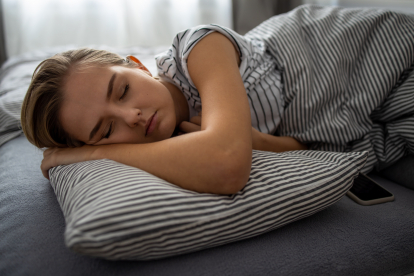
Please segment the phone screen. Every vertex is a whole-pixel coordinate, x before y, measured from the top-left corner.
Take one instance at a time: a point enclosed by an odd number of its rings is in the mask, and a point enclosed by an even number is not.
[[[393,195],[392,194],[364,175],[360,174],[354,181],[352,188],[350,190],[352,193],[360,199],[366,201],[381,198],[390,197]]]

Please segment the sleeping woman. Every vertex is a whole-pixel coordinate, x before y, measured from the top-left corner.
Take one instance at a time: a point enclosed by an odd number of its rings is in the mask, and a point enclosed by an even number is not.
[[[364,172],[383,167],[414,151],[414,94],[411,85],[414,42],[413,19],[403,15],[383,11],[365,10],[330,9],[304,5],[291,13],[269,19],[243,37],[228,28],[215,25],[198,26],[178,33],[170,50],[156,56],[159,77],[153,77],[147,68],[133,56],[123,57],[103,50],[83,49],[73,50],[58,54],[42,62],[35,71],[22,107],[22,128],[29,141],[39,148],[46,148],[41,166],[44,176],[48,179],[48,169],[59,165],[106,158],[141,169],[183,188],[200,192],[223,194],[235,193],[242,189],[249,179],[253,149],[277,152],[306,149],[344,151],[369,150],[371,155]]]

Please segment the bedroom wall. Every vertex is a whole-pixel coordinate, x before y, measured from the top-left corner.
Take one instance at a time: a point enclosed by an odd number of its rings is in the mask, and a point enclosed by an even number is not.
[[[105,44],[114,47],[167,45],[171,43],[173,36],[179,31],[200,24],[217,23],[234,29],[239,33],[243,34],[273,15],[286,12],[304,3],[309,3],[350,7],[380,7],[414,14],[414,0],[396,0],[392,1],[376,0],[295,0],[288,1],[278,0],[129,0],[19,0],[0,0],[0,60],[0,64],[8,57],[34,50],[54,46],[71,44],[75,47]]]
[[[371,7],[388,9],[396,11],[414,14],[414,0],[395,0],[391,1],[387,0],[291,0],[287,1],[283,0],[232,0],[233,16],[233,26],[235,30],[241,34],[244,34],[256,26],[260,23],[274,15],[275,15],[287,12],[303,4],[315,4],[329,6],[336,6],[360,8],[361,7]]]
[[[232,0],[233,20],[233,26],[234,30],[241,34],[244,34],[261,23],[267,19],[275,15],[287,12],[302,4],[303,0],[292,0],[288,1],[282,0]]]
[[[370,7],[387,9],[401,12],[406,13],[410,13],[414,14],[414,0],[391,0],[393,1],[387,0],[303,0],[304,3],[324,5],[330,5],[354,8]]]
[[[4,12],[4,26],[7,56],[14,56],[22,53],[47,47],[72,44],[74,47],[104,44],[113,47],[145,46],[170,45],[174,35],[181,30],[201,24],[215,23],[232,28],[231,11],[231,0],[120,0],[114,1],[108,0],[3,0],[2,5]]]
[[[3,15],[2,0],[0,0],[0,65],[7,59],[6,54],[5,41],[3,29]]]

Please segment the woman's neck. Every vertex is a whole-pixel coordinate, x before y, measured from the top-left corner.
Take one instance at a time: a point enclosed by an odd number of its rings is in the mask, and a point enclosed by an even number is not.
[[[189,109],[187,101],[183,93],[174,85],[166,81],[160,80],[160,81],[169,91],[172,97],[174,104],[175,108],[176,120],[176,128],[180,123],[184,121],[189,121]]]

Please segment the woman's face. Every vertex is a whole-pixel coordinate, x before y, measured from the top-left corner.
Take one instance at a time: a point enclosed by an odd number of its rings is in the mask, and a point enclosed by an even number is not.
[[[60,121],[65,131],[74,138],[86,143],[95,145],[119,143],[148,143],[163,140],[171,137],[176,126],[176,117],[174,103],[170,92],[162,83],[150,76],[142,69],[118,66],[104,67],[97,67],[93,66],[79,70],[72,70],[64,87],[64,98],[60,113]]]

